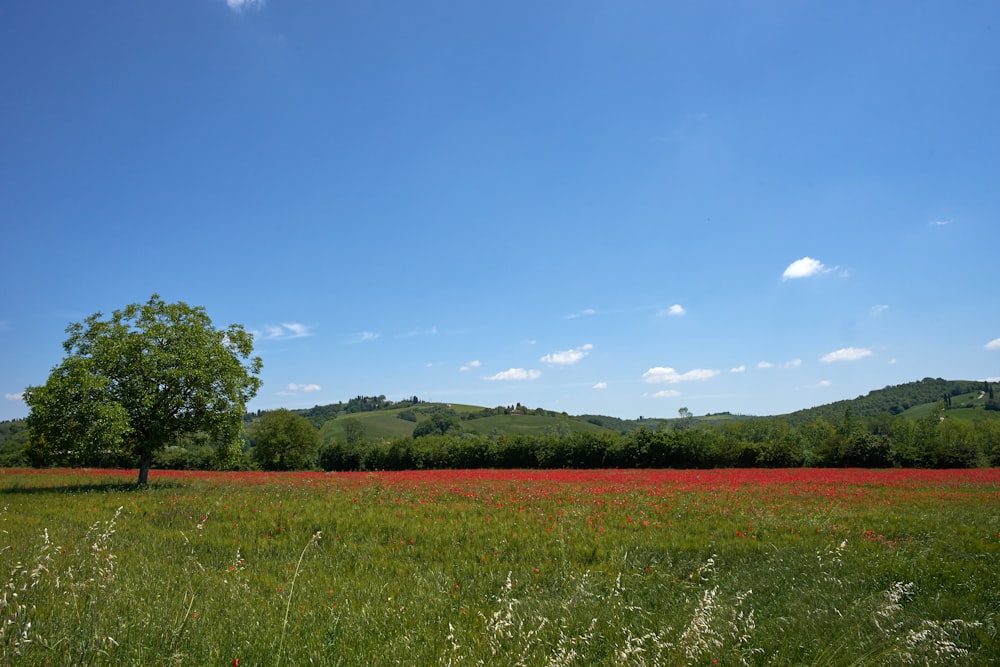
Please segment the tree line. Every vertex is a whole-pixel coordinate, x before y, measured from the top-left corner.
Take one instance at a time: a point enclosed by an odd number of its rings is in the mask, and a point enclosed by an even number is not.
[[[705,426],[697,425],[649,429],[641,427],[625,433],[599,432],[558,435],[438,433],[377,443],[333,441],[316,447],[316,467],[329,471],[471,468],[663,468],[774,467],[867,467],[968,468],[1000,465],[1000,420],[986,419],[975,421],[941,418],[941,411],[919,420],[885,414],[870,418],[855,418],[848,410],[836,424],[821,417],[795,426],[780,418],[757,418]]]

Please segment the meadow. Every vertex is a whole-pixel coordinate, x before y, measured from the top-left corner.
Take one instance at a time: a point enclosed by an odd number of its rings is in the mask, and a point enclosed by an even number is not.
[[[0,663],[15,665],[731,665],[979,665],[1000,663],[1000,468],[971,470],[741,469],[702,471],[653,470],[437,471],[378,473],[207,473],[154,471],[146,488],[134,488],[134,470],[0,470]]]

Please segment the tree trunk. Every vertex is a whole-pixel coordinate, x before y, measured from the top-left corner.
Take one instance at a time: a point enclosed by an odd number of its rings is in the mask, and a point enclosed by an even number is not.
[[[147,486],[148,475],[152,460],[152,451],[141,453],[138,483],[139,486]]]

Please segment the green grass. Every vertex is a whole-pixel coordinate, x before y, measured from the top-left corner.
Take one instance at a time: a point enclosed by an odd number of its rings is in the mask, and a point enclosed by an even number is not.
[[[947,409],[944,414],[946,418],[969,421],[987,418],[1000,418],[1000,413],[993,411],[988,411],[984,409],[987,399],[981,390],[952,397],[952,408]],[[916,420],[924,418],[939,411],[942,404],[938,401],[914,406],[901,413],[905,417]]]
[[[345,437],[342,425],[344,419],[356,419],[364,429],[365,438],[370,442],[388,441],[411,436],[416,422],[399,419],[399,413],[408,411],[416,413],[419,420],[436,408],[448,408],[460,415],[480,412],[483,408],[478,406],[458,404],[425,404],[420,406],[343,415],[324,423],[320,431],[322,442],[343,441]],[[562,435],[581,432],[607,432],[609,430],[579,419],[562,415],[547,415],[524,414],[520,415],[500,415],[461,421],[462,431],[483,435],[491,435],[495,433],[541,435],[557,434]]]
[[[490,435],[494,433],[515,434],[544,435],[552,434],[565,435],[576,433],[588,433],[611,432],[595,424],[564,416],[534,415],[496,415],[462,422],[463,430],[482,435]]]
[[[23,665],[229,665],[238,657],[241,665],[473,665],[484,664],[713,665],[990,664],[1000,655],[1000,512],[983,510],[1000,500],[998,471],[905,474],[832,471],[797,477],[785,472],[510,472],[398,474],[154,474],[151,486],[137,491],[122,485],[132,478],[72,472],[5,471],[0,477],[0,624],[0,663]]]
[[[354,418],[363,427],[365,439],[375,442],[392,440],[411,436],[416,423],[398,418],[398,414],[404,410],[385,410],[380,411],[350,414],[325,422],[320,430],[321,442],[344,441],[345,435],[342,426],[344,419]]]

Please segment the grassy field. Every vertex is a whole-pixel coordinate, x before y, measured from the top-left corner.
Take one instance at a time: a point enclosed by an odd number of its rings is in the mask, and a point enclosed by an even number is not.
[[[152,473],[148,488],[133,489],[133,472],[0,470],[0,664],[25,665],[675,665],[985,665],[1000,661],[1000,470],[938,471],[794,470],[689,471],[446,471],[403,473]]]

